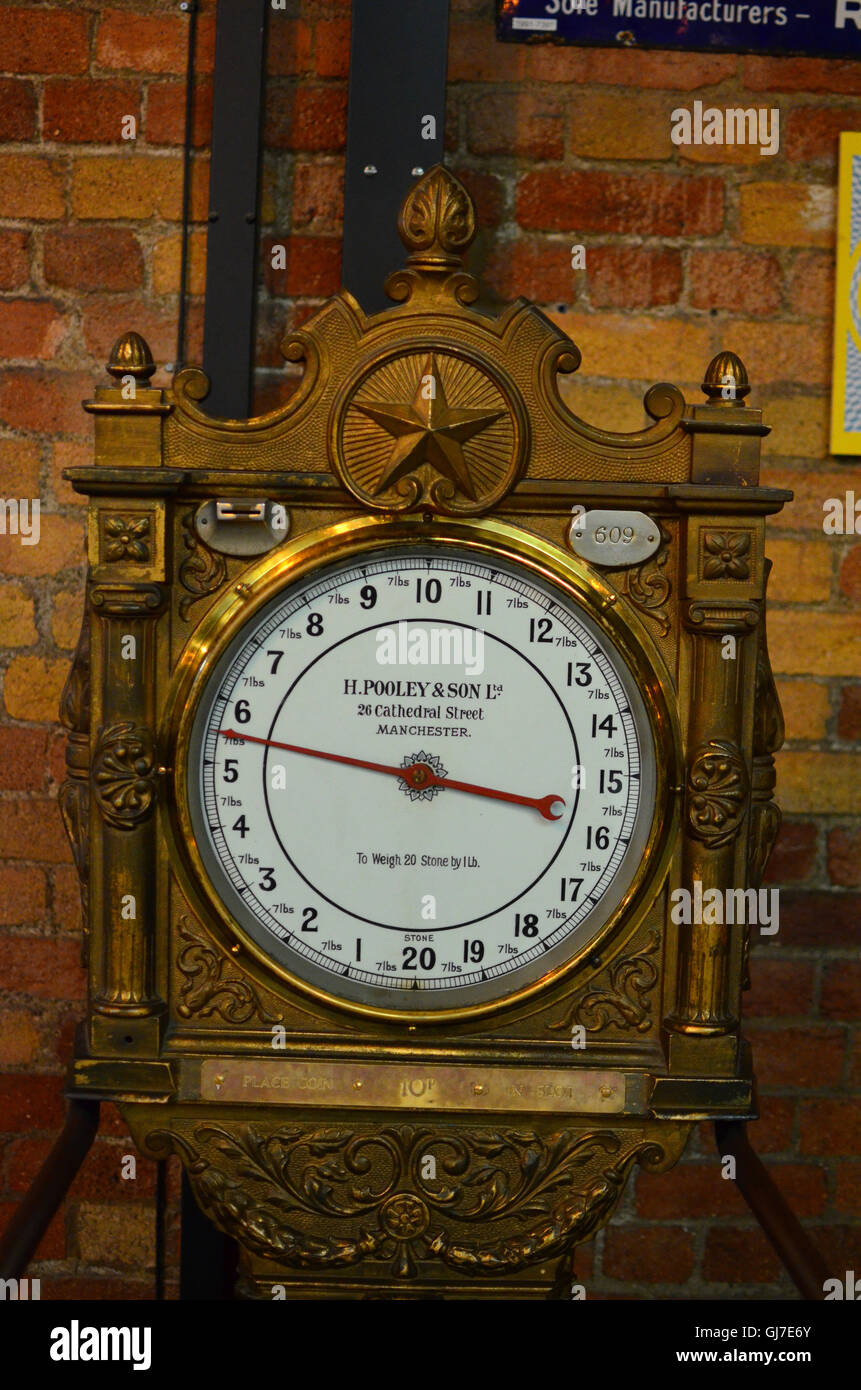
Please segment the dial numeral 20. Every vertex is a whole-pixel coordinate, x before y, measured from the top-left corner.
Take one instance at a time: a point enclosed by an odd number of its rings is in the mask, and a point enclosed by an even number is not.
[[[403,951],[403,969],[408,970],[417,970],[416,959],[423,970],[430,970],[435,966],[436,960],[435,952],[429,947],[425,947],[419,952],[413,946],[404,946]]]

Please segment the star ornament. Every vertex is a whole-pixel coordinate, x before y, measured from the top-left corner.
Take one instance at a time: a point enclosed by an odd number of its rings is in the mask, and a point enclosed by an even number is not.
[[[354,408],[365,414],[394,438],[395,444],[374,491],[381,493],[423,464],[429,464],[473,501],[477,497],[462,445],[505,415],[505,411],[454,408],[448,405],[442,378],[432,353],[423,365],[418,385],[411,403],[370,402],[354,402]]]

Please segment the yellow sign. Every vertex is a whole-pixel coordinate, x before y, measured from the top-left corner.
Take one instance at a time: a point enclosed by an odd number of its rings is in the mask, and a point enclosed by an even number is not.
[[[840,137],[839,183],[833,384],[832,388],[831,453],[861,455],[861,132],[843,132]]]

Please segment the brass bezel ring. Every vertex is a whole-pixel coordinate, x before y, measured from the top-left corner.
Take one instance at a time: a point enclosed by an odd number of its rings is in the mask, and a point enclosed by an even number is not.
[[[674,685],[658,648],[635,613],[592,567],[539,537],[499,520],[399,518],[376,515],[350,520],[313,531],[284,544],[252,564],[208,612],[181,655],[168,690],[159,740],[168,764],[167,829],[173,843],[172,862],[180,869],[180,884],[205,921],[229,947],[236,944],[262,969],[262,983],[276,991],[285,984],[322,1005],[382,1023],[439,1025],[507,1011],[575,974],[600,947],[603,960],[631,937],[660,891],[672,856],[680,812],[682,754],[678,714],[670,696]],[[627,662],[643,698],[654,743],[656,789],[655,806],[645,851],[628,889],[601,932],[561,964],[512,993],[458,1008],[408,1012],[340,998],[290,972],[270,957],[228,913],[208,875],[195,842],[188,800],[188,753],[194,718],[211,671],[240,628],[279,591],[316,569],[389,546],[402,547],[414,543],[457,547],[520,565],[585,609]]]

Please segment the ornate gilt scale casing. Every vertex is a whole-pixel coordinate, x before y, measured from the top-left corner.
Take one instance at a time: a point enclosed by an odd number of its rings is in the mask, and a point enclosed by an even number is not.
[[[368,319],[344,291],[282,345],[286,359],[306,364],[301,385],[285,406],[251,421],[212,420],[199,408],[208,384],[198,369],[181,370],[168,391],[150,388],[150,352],[134,333],[118,339],[108,368],[116,380],[94,392],[95,463],[67,474],[90,500],[87,611],[61,714],[70,735],[61,807],[81,877],[90,999],[70,1077],[73,1093],[115,1100],[144,1153],[180,1155],[203,1211],[240,1244],[243,1293],[268,1298],[276,1282],[292,1297],[566,1295],[570,1253],[610,1216],[631,1168],[661,1171],[676,1162],[697,1119],[754,1114],[752,1070],[739,1019],[749,951],[744,927],[673,924],[668,892],[700,879],[703,889],[758,886],[777,828],[772,759],[783,729],[765,643],[765,520],[789,495],[758,486],[761,413],[746,406],[747,377],[737,357],[722,353],[705,374],[706,403],[689,407],[673,385],[654,385],[645,398],[649,427],[624,435],[584,423],[561,401],[556,378],[579,367],[579,350],[532,305],[519,299],[495,319],[471,310],[478,288],[459,262],[475,231],[469,195],[439,168],[418,182],[400,214],[408,264],[387,282],[395,308]],[[595,952],[504,1006],[440,1022],[407,1023],[343,1008],[279,975],[214,905],[201,884],[182,804],[183,702],[222,625],[290,555],[316,559],[316,533],[432,539],[461,533],[570,558],[571,508],[641,510],[660,526],[660,548],[635,567],[581,566],[596,604],[640,640],[666,708],[664,779],[655,834],[664,846],[648,879]],[[435,417],[408,448],[394,426],[428,375],[435,381]],[[440,423],[459,425],[459,451],[442,446]],[[572,1050],[572,1028],[584,1028],[588,1046]],[[273,1025],[283,1028],[283,1048],[272,1050]]]

